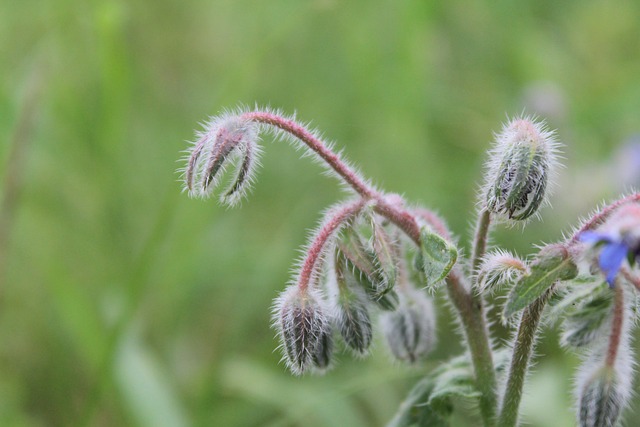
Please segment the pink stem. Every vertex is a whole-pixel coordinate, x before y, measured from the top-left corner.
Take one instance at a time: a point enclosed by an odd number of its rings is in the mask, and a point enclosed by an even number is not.
[[[622,198],[621,198],[606,206],[598,212],[590,219],[582,225],[578,231],[576,231],[569,241],[570,245],[578,242],[579,236],[582,232],[593,229],[604,222],[610,214],[623,205],[629,203],[640,201],[640,193],[635,193]]]
[[[284,118],[268,112],[263,112],[257,111],[243,114],[241,118],[274,126],[294,136],[307,145],[311,150],[317,154],[331,166],[337,174],[341,176],[355,191],[365,198],[374,198],[378,194],[369,186],[333,152],[320,140],[306,129],[292,120]]]
[[[622,275],[636,288],[636,290],[640,292],[640,278],[637,277],[632,274],[627,268],[623,267],[621,270]]]
[[[327,243],[330,239],[340,228],[345,222],[357,215],[366,203],[366,199],[361,198],[353,202],[342,206],[338,209],[330,213],[318,232],[306,253],[300,272],[298,280],[298,285],[301,291],[305,291],[311,282],[317,267],[318,262],[321,258]]]
[[[614,300],[612,327],[611,334],[609,338],[609,344],[606,357],[606,366],[611,367],[614,365],[618,352],[621,339],[623,322],[624,308],[624,290],[619,282],[614,288],[615,293]]]

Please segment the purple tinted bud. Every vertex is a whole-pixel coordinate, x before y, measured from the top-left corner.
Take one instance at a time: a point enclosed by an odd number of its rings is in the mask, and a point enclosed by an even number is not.
[[[413,363],[423,358],[435,347],[436,336],[435,331],[435,315],[432,302],[424,293],[414,289],[408,289],[400,294],[400,303],[395,311],[384,313],[381,317],[384,335],[393,356],[400,361]]]
[[[274,304],[274,325],[277,329],[283,351],[283,358],[291,371],[297,375],[303,374],[314,366],[323,369],[329,365],[332,351],[331,326],[324,307],[323,299],[318,290],[310,288],[303,290],[294,285],[290,285],[279,297]]]

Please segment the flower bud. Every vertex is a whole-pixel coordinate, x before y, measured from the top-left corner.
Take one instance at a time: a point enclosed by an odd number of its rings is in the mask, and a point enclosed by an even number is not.
[[[486,255],[480,267],[476,281],[479,293],[490,293],[505,286],[510,286],[517,282],[522,276],[528,273],[527,265],[520,259],[506,251],[501,250],[497,250]]]
[[[399,249],[396,243],[388,234],[375,216],[371,215],[370,220],[372,232],[371,245],[374,258],[374,265],[378,266],[379,274],[385,283],[385,288],[390,289],[395,285],[398,276],[399,256]]]
[[[238,163],[236,177],[229,186],[221,197],[223,203],[234,204],[246,193],[246,189],[251,181],[253,173],[257,164],[258,146],[258,125],[234,115],[222,115],[211,120],[207,123],[205,131],[199,133],[199,139],[188,152],[188,157],[184,175],[186,188],[191,196],[198,196],[205,197],[211,195],[212,191],[220,182],[220,178],[230,160]]]
[[[362,288],[356,281],[352,274],[346,269],[346,260],[342,257],[337,256],[334,264],[337,289],[334,300],[334,310],[335,322],[345,343],[357,354],[362,355],[366,354],[371,343],[372,337],[372,328],[371,321],[367,304],[367,297]]]
[[[621,385],[620,380],[612,367],[605,366],[598,368],[587,381],[582,390],[579,400],[578,414],[580,427],[615,427],[626,399],[620,389]]]
[[[555,154],[557,143],[554,139],[553,133],[546,130],[543,124],[534,122],[528,119],[520,118],[512,121],[505,126],[500,134],[496,135],[496,143],[490,154],[486,184],[486,208],[493,213],[504,215],[513,220],[525,220],[536,212],[544,200],[550,173],[555,165]]]
[[[397,360],[413,363],[427,355],[435,346],[436,337],[435,330],[435,315],[432,302],[424,293],[414,289],[408,289],[400,294],[400,304],[395,311],[386,313],[381,317],[383,332],[392,354]]]
[[[398,298],[396,294],[392,289],[395,283],[395,277],[391,280],[379,266],[379,262],[377,256],[371,247],[369,249],[357,231],[352,228],[346,228],[338,245],[338,250],[336,254],[336,263],[340,266],[344,265],[345,274],[351,274],[357,282],[364,290],[371,300],[384,310],[390,310],[395,308],[398,302]]]
[[[330,362],[332,349],[331,326],[323,305],[323,301],[319,291],[315,289],[307,288],[302,290],[297,286],[291,285],[279,296],[274,305],[274,325],[278,330],[283,350],[283,358],[291,371],[297,375],[304,373],[314,366],[321,369],[326,368]]]

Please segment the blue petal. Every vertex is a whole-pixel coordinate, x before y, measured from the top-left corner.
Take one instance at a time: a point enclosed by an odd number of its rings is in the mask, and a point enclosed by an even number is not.
[[[600,267],[606,275],[606,279],[610,286],[613,286],[615,278],[629,250],[627,246],[621,243],[610,243],[605,246],[600,253],[599,262]]]
[[[607,242],[611,242],[614,240],[608,234],[591,231],[585,231],[579,234],[579,239],[581,242],[590,243],[597,243],[603,241]]]

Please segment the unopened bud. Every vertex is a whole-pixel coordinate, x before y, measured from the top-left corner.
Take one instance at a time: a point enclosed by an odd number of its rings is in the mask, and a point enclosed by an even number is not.
[[[371,321],[367,304],[367,298],[361,286],[356,282],[354,277],[346,269],[345,259],[341,257],[337,256],[335,262],[335,274],[337,289],[334,302],[335,312],[335,322],[345,343],[357,354],[362,355],[366,354],[371,343],[372,337],[372,328]]]
[[[384,271],[380,268],[377,256],[373,249],[368,247],[356,230],[352,228],[346,228],[338,245],[339,249],[336,254],[336,261],[337,265],[344,265],[345,274],[351,274],[364,290],[371,300],[377,304],[384,310],[389,310],[395,308],[399,299],[393,290],[395,282],[395,276],[392,282],[389,277],[386,277]]]
[[[504,215],[513,220],[525,220],[535,213],[545,199],[550,174],[555,165],[555,153],[557,145],[553,133],[546,130],[544,125],[521,117],[508,123],[496,137],[496,144],[490,154],[487,177],[486,208],[491,212]]]
[[[212,191],[220,182],[220,176],[230,161],[238,162],[236,177],[229,186],[221,197],[222,202],[229,204],[234,204],[244,195],[251,180],[256,165],[259,152],[258,143],[258,125],[235,115],[224,115],[212,119],[206,126],[205,130],[198,135],[199,139],[188,152],[188,157],[184,175],[186,188],[191,196],[198,196],[205,197],[211,195]]]
[[[436,335],[435,330],[435,315],[432,302],[424,293],[414,289],[409,289],[401,294],[400,303],[395,311],[385,313],[381,318],[384,334],[392,354],[398,360],[411,363],[418,361],[431,351],[435,346]]]
[[[620,383],[613,368],[605,366],[598,369],[587,381],[582,390],[579,401],[579,423],[580,427],[615,427],[625,400],[620,390]]]
[[[331,325],[324,308],[322,297],[318,290],[309,288],[302,290],[294,285],[290,285],[277,299],[274,306],[274,325],[278,330],[283,350],[283,358],[291,371],[297,375],[304,373],[314,366],[321,369],[326,368],[330,363],[332,347],[331,336]]]
[[[498,250],[488,254],[484,258],[479,270],[476,282],[480,293],[490,293],[503,287],[512,285],[517,282],[519,278],[528,273],[528,269],[526,265],[523,261],[506,251]]]
[[[374,264],[379,268],[379,274],[386,283],[385,288],[390,289],[394,287],[397,279],[399,260],[399,249],[396,242],[391,238],[377,218],[371,214],[370,220],[372,231],[372,248],[374,256]]]

